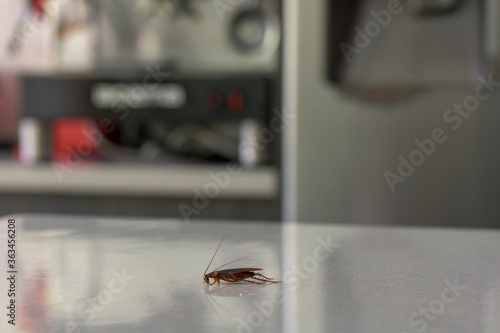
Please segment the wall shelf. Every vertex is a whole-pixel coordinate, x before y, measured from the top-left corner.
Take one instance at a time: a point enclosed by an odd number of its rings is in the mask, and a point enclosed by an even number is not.
[[[279,192],[278,169],[271,167],[262,167],[247,170],[241,169],[239,173],[231,177],[228,186],[218,185],[211,175],[226,171],[226,165],[154,165],[149,166],[139,165],[110,165],[98,164],[86,165],[67,173],[60,179],[50,164],[45,164],[29,167],[25,167],[13,162],[0,162],[0,194],[12,194],[88,195],[128,197],[167,197],[186,198],[193,197],[196,189],[202,191],[207,184],[215,184],[220,192],[216,197],[222,199],[272,200],[277,198]]]

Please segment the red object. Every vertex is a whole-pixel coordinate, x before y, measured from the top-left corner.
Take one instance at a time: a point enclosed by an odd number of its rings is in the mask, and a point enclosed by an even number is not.
[[[13,157],[15,161],[20,161],[19,156],[19,146],[20,145],[16,144],[13,149]]]
[[[95,133],[100,133],[92,121],[85,119],[60,119],[52,123],[51,131],[52,137],[52,152],[53,160],[63,163],[81,159],[83,160],[89,157],[95,157],[99,143],[97,140],[98,136]]]
[[[229,93],[228,98],[228,106],[230,111],[234,113],[238,113],[242,112],[245,106],[245,99],[243,93],[239,90],[234,90]]]
[[[32,0],[32,7],[34,11],[36,14],[40,14],[44,13],[45,9],[46,1],[48,0]]]
[[[207,104],[209,108],[213,109],[217,109],[221,108],[223,100],[222,96],[219,93],[213,92],[209,94],[208,95],[206,101]]]

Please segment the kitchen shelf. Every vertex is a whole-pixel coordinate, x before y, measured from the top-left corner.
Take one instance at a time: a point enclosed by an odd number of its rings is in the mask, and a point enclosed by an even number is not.
[[[209,193],[216,188],[218,192],[216,198],[227,199],[272,200],[278,197],[278,169],[271,167],[262,167],[251,169],[241,169],[238,174],[231,176],[227,186],[220,185],[210,176],[226,170],[226,165],[155,165],[91,164],[85,165],[67,173],[60,179],[50,164],[44,164],[28,167],[11,162],[0,162],[0,194],[14,194],[87,195],[133,197],[165,197],[192,198],[197,190],[203,193]],[[206,184],[212,184],[211,189],[205,190]]]

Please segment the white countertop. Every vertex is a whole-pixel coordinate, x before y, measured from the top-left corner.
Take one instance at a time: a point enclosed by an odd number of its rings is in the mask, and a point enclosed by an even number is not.
[[[71,216],[19,215],[16,220],[18,287],[19,293],[16,297],[18,326],[9,328],[5,315],[1,316],[0,326],[3,332],[62,332],[69,328],[77,332],[146,332],[369,332],[392,333],[411,332],[500,333],[500,232],[491,230],[323,225],[285,225],[236,221],[200,221],[189,223],[173,220],[91,218]],[[247,258],[226,267],[261,267],[266,276],[282,279],[284,283],[265,286],[243,283],[206,287],[202,281],[202,275],[219,242],[229,226],[230,230],[212,264],[211,269],[237,258]],[[6,253],[7,216],[0,220],[0,253]],[[0,282],[0,299],[6,304],[6,280]],[[6,260],[2,259],[0,266],[1,274],[7,274]]]

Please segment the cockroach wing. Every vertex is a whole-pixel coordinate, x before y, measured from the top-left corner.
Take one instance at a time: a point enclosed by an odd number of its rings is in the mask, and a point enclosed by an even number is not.
[[[220,274],[218,275],[223,275],[228,274],[226,275],[234,274],[251,271],[256,271],[263,270],[260,268],[234,268],[232,269],[227,269],[216,271]]]

